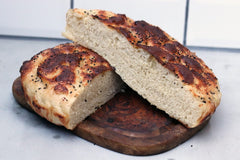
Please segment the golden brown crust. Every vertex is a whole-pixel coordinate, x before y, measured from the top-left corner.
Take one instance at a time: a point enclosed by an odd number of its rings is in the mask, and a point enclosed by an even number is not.
[[[82,77],[82,85],[86,86],[95,76],[107,70],[111,70],[113,69],[106,60],[94,52],[82,46],[71,43],[62,44],[53,48],[48,49],[43,51],[36,55],[29,61],[25,61],[21,67],[20,72],[22,77],[26,75],[30,71],[31,71],[34,66],[36,59],[38,59],[39,55],[43,56],[42,61],[38,63],[37,71],[37,75],[43,83],[44,82],[52,83],[56,84],[54,89],[58,94],[58,92],[67,93],[70,85],[76,82],[76,70],[80,73],[80,77]],[[33,78],[32,81],[36,81]]]
[[[68,126],[69,121],[69,117],[68,112],[70,107],[73,103],[76,98],[86,86],[90,83],[93,78],[102,73],[108,71],[112,71],[113,69],[108,62],[96,53],[82,46],[76,44],[70,43],[66,43],[45,50],[32,57],[31,60],[24,62],[20,70],[23,89],[25,94],[25,97],[28,103],[32,108],[36,112],[41,116],[56,124],[61,125]]]
[[[94,10],[95,12],[92,17],[99,20],[109,27],[114,29],[126,37],[131,44],[135,47],[144,49],[152,55],[163,66],[167,68],[175,74],[183,83],[187,85],[189,89],[193,94],[194,96],[199,98],[203,104],[208,104],[211,109],[202,117],[204,117],[214,112],[216,107],[219,103],[219,98],[220,92],[217,79],[212,70],[208,68],[205,63],[192,52],[178,42],[173,38],[159,28],[160,27],[153,26],[144,21],[134,21],[123,14],[115,14],[111,12],[99,10]],[[78,10],[75,11],[78,12]]]

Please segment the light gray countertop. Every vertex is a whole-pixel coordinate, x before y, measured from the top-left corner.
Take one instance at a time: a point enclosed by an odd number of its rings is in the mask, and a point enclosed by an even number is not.
[[[13,98],[11,89],[13,81],[19,76],[19,70],[22,62],[29,59],[35,54],[47,48],[53,47],[58,44],[66,42],[63,40],[25,39],[0,38],[0,95],[1,99],[0,104],[0,124],[1,128],[0,137],[0,160],[14,160],[20,159],[29,160],[56,159],[60,160],[71,159],[114,159],[118,160],[135,159],[148,159],[183,160],[210,160],[214,159],[223,160],[227,159],[236,160],[240,160],[240,107],[238,101],[240,98],[240,53],[194,49],[192,51],[196,52],[199,57],[203,59],[210,68],[212,68],[219,80],[222,94],[222,98],[220,106],[218,107],[209,124],[201,131],[189,140],[175,148],[167,152],[153,156],[143,157],[130,156],[118,153],[98,146],[83,139],[60,127],[55,126],[49,123],[45,120],[20,107]]]

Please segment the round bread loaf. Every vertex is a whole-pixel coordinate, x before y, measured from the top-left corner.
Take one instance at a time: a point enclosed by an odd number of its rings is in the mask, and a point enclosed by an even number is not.
[[[61,125],[69,129],[74,129],[79,122],[83,120],[115,95],[120,89],[122,82],[118,75],[113,70],[113,69],[108,62],[96,53],[82,46],[71,43],[63,44],[45,50],[32,57],[31,60],[24,62],[20,70],[21,74],[21,81],[25,95],[25,99],[34,111],[54,124]]]

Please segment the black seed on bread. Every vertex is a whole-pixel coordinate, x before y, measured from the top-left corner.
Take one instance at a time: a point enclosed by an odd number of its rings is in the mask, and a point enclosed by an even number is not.
[[[113,70],[109,63],[103,58],[93,51],[82,46],[71,43],[59,45],[53,48],[46,49],[33,57],[28,61],[24,62],[20,70],[21,74],[21,80],[27,103],[29,104],[34,111],[54,124],[61,125],[69,129],[73,129],[79,122],[83,120],[92,113],[99,107],[113,97],[120,89],[122,82],[118,75]],[[105,92],[99,92],[100,90]]]
[[[67,12],[67,20],[66,31],[62,34],[66,37],[97,52],[107,60],[116,70],[115,70],[129,86],[158,108],[163,110],[171,116],[181,122],[186,126],[192,128],[198,126],[207,118],[213,114],[220,102],[221,96],[219,89],[218,80],[210,68],[199,58],[192,52],[178,42],[158,27],[151,25],[144,21],[135,21],[122,14],[116,14],[108,11],[98,10],[92,10],[74,9]]]

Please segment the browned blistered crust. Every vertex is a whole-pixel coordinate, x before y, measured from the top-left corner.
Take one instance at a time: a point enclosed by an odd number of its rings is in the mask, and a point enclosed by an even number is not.
[[[64,125],[69,122],[69,117],[63,113],[58,112],[52,107],[40,105],[38,99],[33,95],[28,95],[26,91],[28,87],[35,86],[41,86],[35,90],[35,93],[40,92],[46,94],[45,96],[46,100],[50,94],[63,95],[61,99],[63,103],[69,101],[70,97],[74,97],[78,96],[80,89],[88,85],[91,80],[96,76],[106,71],[113,70],[113,69],[107,61],[99,55],[91,50],[79,45],[72,43],[66,43],[45,50],[32,57],[31,60],[24,62],[20,70],[22,83],[25,95],[25,98],[34,111],[40,115],[40,116],[44,117],[50,121],[53,121],[52,118],[56,119]],[[32,83],[27,86],[26,86],[27,83]],[[23,83],[24,80],[25,86]]]
[[[113,70],[113,69],[106,60],[94,52],[82,46],[71,43],[62,44],[53,48],[48,49],[41,52],[33,57],[32,57],[30,61],[25,61],[20,70],[22,78],[29,73],[28,72],[32,70],[35,62],[38,58],[40,54],[44,57],[42,61],[37,63],[37,75],[39,79],[32,79],[32,81],[39,81],[46,82],[45,89],[47,88],[48,84],[55,84],[54,91],[57,93],[64,93],[68,94],[72,88],[79,88],[86,85],[97,75],[105,71],[109,70]],[[71,85],[75,83],[78,76],[80,76],[82,80],[76,87]],[[79,75],[75,74],[78,73]],[[29,76],[33,77],[32,75]]]
[[[218,104],[213,104],[212,99],[216,93],[216,92],[220,92],[217,79],[211,70],[207,67],[205,63],[192,52],[178,42],[173,38],[163,31],[158,27],[151,25],[144,21],[134,21],[123,14],[113,14],[115,13],[99,10],[98,10],[97,14],[93,15],[92,17],[99,20],[109,27],[114,29],[126,37],[131,44],[135,47],[144,49],[152,55],[162,65],[167,68],[171,71],[184,83],[190,86],[189,90],[204,103],[208,103],[212,108],[211,112],[214,112],[215,108]]]

